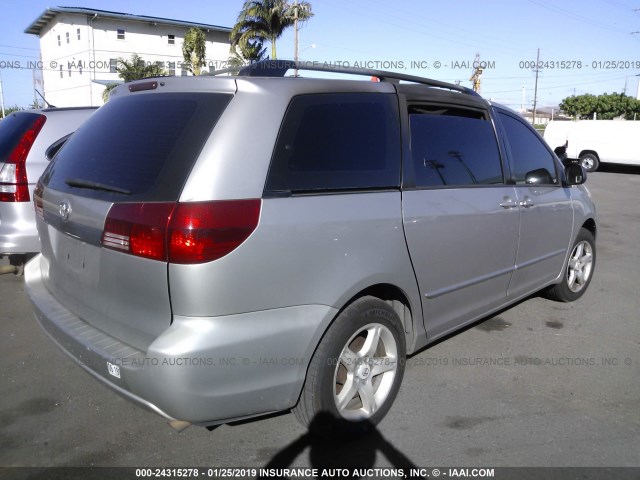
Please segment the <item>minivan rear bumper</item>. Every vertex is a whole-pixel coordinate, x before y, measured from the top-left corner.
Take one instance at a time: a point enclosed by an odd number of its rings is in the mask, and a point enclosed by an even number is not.
[[[308,365],[315,348],[337,310],[324,305],[305,305],[219,317],[174,317],[172,325],[152,343],[146,352],[138,350],[95,328],[66,309],[47,289],[42,278],[40,264],[42,256],[38,255],[25,268],[27,294],[34,308],[35,316],[42,327],[60,348],[91,374],[128,399],[169,419],[176,419],[202,425],[209,425],[287,409],[295,406],[303,385]]]

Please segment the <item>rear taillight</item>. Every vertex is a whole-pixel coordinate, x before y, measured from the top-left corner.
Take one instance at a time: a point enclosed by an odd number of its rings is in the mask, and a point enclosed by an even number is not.
[[[179,203],[130,203],[114,204],[110,210],[106,220],[102,238],[102,243],[104,247],[142,257],[180,264],[204,263],[221,258],[234,250],[248,238],[258,225],[262,200],[256,199],[243,200]]]
[[[8,156],[0,166],[0,202],[23,202],[30,201],[27,173],[26,172],[26,160],[30,150],[46,120],[45,115],[38,115],[34,119],[31,125],[25,132]]]
[[[142,257],[160,260],[166,260],[166,238],[167,226],[173,210],[176,204],[172,203],[130,203],[114,204],[110,210],[105,223],[102,239],[102,243],[105,247]]]

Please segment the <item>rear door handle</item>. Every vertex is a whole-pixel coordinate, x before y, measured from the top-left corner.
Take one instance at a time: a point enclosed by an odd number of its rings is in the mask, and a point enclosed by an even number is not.
[[[518,205],[518,203],[508,196],[504,196],[502,201],[499,205],[503,208],[507,209],[516,208]]]

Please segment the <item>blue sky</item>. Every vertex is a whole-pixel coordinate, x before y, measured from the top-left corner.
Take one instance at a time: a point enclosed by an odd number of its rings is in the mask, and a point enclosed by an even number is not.
[[[447,2],[427,0],[311,0],[315,16],[300,32],[301,59],[353,65],[357,62],[451,82],[459,81],[470,87],[471,65],[477,53],[493,67],[485,69],[482,79],[482,95],[517,109],[521,106],[524,91],[524,106],[532,106],[535,75],[527,62],[534,61],[538,47],[543,65],[539,79],[538,102],[539,106],[552,106],[571,94],[622,92],[626,86],[628,94],[636,96],[640,71],[640,0],[566,0],[562,2],[551,0],[459,0]],[[10,68],[8,62],[38,60],[38,37],[23,33],[24,29],[49,6],[68,5],[195,21],[232,27],[243,0],[124,1],[120,0],[61,0],[58,4],[53,0],[3,0],[0,6],[0,72],[6,105],[28,106],[33,100],[32,71]],[[289,31],[278,42],[278,58],[293,58],[293,35]]]

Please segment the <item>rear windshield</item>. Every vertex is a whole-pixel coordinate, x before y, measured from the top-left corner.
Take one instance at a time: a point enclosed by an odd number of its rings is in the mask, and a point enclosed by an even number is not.
[[[0,121],[0,162],[5,162],[24,134],[33,124],[40,115],[35,113],[23,112],[12,114]]]
[[[82,196],[113,201],[143,200],[148,201],[172,201],[177,199],[193,165],[208,137],[232,96],[227,94],[205,93],[164,93],[134,95],[112,99],[87,121],[69,140],[44,173],[42,180],[49,188]]]

